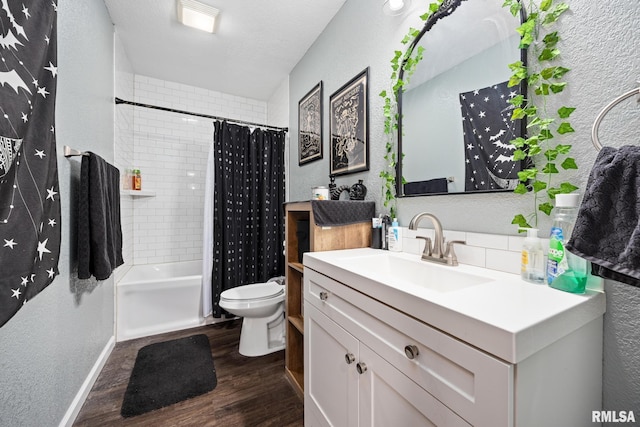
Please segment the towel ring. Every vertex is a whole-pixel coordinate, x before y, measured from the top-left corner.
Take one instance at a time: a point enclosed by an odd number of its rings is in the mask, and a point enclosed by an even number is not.
[[[602,110],[598,115],[593,125],[591,135],[593,144],[597,151],[601,151],[602,146],[598,138],[598,129],[601,122],[605,115],[616,105],[622,101],[635,95],[640,95],[640,86],[621,95],[615,99],[602,109]]]

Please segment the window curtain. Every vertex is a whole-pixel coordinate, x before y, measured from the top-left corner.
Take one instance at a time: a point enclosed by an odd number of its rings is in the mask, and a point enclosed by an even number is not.
[[[222,122],[215,122],[214,147],[214,238],[212,288],[213,317],[220,317],[224,310],[219,307],[220,294],[225,290],[250,283],[263,282],[284,272],[283,242],[284,238],[284,155],[285,131],[255,129],[252,133],[249,127]]]

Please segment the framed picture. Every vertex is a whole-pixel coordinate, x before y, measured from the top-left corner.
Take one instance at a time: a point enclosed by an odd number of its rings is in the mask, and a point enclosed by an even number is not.
[[[298,141],[299,147],[299,166],[323,158],[322,141],[322,81],[321,81],[299,101],[298,111],[299,121]]]
[[[369,169],[369,136],[368,87],[368,81],[369,67],[356,76],[330,96],[330,175],[339,175],[352,173]]]

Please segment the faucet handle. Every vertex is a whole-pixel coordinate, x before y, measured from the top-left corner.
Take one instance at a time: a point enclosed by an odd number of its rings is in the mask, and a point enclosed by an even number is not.
[[[430,237],[418,236],[415,237],[418,239],[426,240],[425,241],[425,247],[423,251],[423,254],[430,256],[432,254],[431,239]]]
[[[448,242],[446,246],[446,250],[444,256],[447,260],[447,264],[454,266],[458,266],[458,262],[457,257],[454,250],[454,245],[457,244],[462,244],[466,245],[466,241],[458,240],[453,240]]]

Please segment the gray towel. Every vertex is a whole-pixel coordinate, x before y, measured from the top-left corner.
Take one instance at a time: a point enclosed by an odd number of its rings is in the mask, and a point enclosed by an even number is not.
[[[604,147],[600,151],[588,179],[584,198],[578,212],[575,226],[566,248],[570,251],[592,262],[592,273],[601,277],[618,281],[635,286],[640,286],[640,146],[624,146],[620,148]]]
[[[355,201],[323,200],[312,200],[311,203],[313,214],[315,224],[319,226],[337,226],[346,225],[370,221],[375,215],[375,202],[371,201]]]

